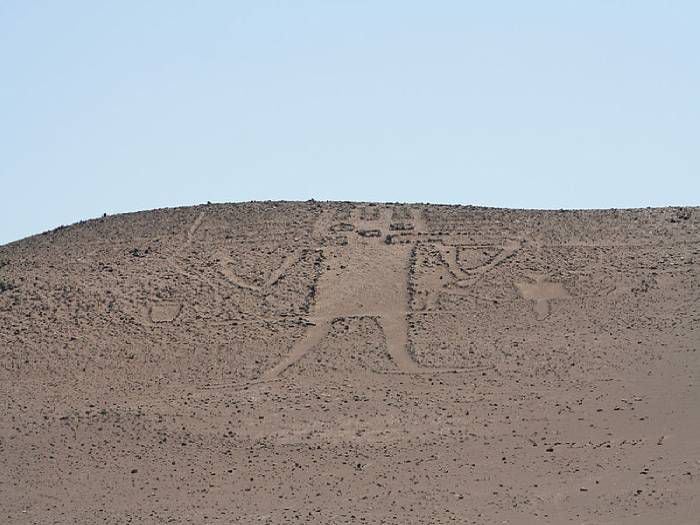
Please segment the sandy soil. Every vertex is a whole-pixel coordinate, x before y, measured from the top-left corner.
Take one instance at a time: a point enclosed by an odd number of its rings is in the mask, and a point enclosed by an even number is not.
[[[429,205],[275,202],[158,210],[88,221],[0,247],[0,523],[629,523],[700,524],[700,208],[591,211],[524,211]]]

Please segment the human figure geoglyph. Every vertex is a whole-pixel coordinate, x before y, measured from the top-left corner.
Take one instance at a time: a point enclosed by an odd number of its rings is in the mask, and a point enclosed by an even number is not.
[[[267,379],[277,377],[319,344],[327,334],[334,319],[370,316],[375,317],[384,334],[388,351],[399,370],[411,373],[420,372],[424,370],[407,353],[408,333],[406,314],[408,303],[407,283],[410,246],[388,244],[384,242],[391,225],[391,208],[373,206],[366,208],[356,208],[351,217],[352,231],[343,232],[344,242],[324,246],[324,269],[317,283],[315,301],[310,317],[311,324],[304,335],[281,362],[264,374]],[[330,222],[325,233],[330,237],[345,229]]]

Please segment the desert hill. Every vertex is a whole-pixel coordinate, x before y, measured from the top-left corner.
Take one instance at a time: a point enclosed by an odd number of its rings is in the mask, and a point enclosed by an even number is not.
[[[700,310],[700,208],[579,211],[535,211],[415,204],[332,203],[312,201],[206,205],[111,216],[83,222],[0,247],[0,388],[5,404],[0,416],[0,522],[15,523],[564,523],[700,523]]]

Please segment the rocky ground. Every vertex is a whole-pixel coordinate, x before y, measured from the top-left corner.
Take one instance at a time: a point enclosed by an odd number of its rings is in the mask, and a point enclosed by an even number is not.
[[[311,202],[210,205],[113,216],[80,223],[0,247],[0,523],[650,523],[700,524],[700,208],[587,211],[525,211],[454,206]]]

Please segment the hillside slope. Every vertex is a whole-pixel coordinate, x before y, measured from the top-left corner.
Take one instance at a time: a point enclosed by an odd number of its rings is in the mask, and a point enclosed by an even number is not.
[[[83,222],[0,247],[0,391],[6,404],[0,415],[0,521],[10,523],[282,523],[469,523],[561,523],[565,521],[600,523],[700,523],[700,427],[700,208],[587,211],[527,211],[454,206],[316,202],[210,205],[126,214]]]

